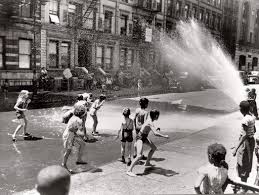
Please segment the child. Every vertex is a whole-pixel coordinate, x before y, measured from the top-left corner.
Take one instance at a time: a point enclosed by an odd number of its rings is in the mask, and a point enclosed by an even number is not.
[[[69,194],[70,184],[71,178],[70,180],[70,175],[67,170],[60,166],[54,165],[50,166],[49,166],[43,169],[38,173],[37,180],[36,188],[38,192],[42,195],[67,195]]]
[[[226,187],[227,187],[228,177],[228,165],[225,161],[226,152],[226,148],[222,145],[216,143],[209,146],[208,147],[208,151],[207,149],[209,163],[198,170],[198,174],[199,174],[195,184],[195,192],[198,194],[223,194]],[[202,193],[200,187],[202,185],[203,187]]]
[[[141,79],[138,79],[137,88],[138,86],[138,97],[142,98],[141,97],[142,83]]]
[[[5,79],[5,81],[2,87],[2,88],[4,95],[4,99],[7,100],[8,98],[8,90],[9,86],[8,79]]]
[[[98,125],[97,111],[101,108],[104,103],[106,99],[106,96],[102,94],[101,94],[97,100],[95,100],[90,109],[90,115],[93,119],[94,122],[93,127],[92,134],[93,136],[97,136],[100,134],[96,131],[97,123]]]
[[[136,109],[136,113],[134,119],[134,124],[136,132],[136,136],[137,136],[142,126],[147,119],[148,117],[148,112],[146,110],[147,106],[148,108],[149,100],[146,98],[141,98],[139,101],[140,108],[138,108]],[[143,154],[142,159],[142,160],[146,160],[146,158]]]
[[[76,164],[85,164],[87,163],[82,160],[82,149],[84,142],[84,141],[77,133],[78,130],[82,130],[83,128],[84,123],[83,122],[83,117],[84,119],[86,113],[86,109],[84,105],[79,102],[74,105],[73,116],[70,118],[66,128],[63,134],[64,150],[65,148],[64,156],[62,164],[62,166],[68,170],[67,165],[66,166],[68,158],[75,143],[77,143],[79,146],[77,155],[77,159]]]
[[[14,108],[16,111],[16,116],[20,124],[17,127],[15,131],[12,136],[12,141],[16,142],[16,135],[18,131],[22,128],[23,128],[23,133],[24,139],[28,139],[32,136],[30,134],[26,132],[27,130],[27,125],[28,121],[27,120],[24,112],[27,111],[28,104],[32,101],[31,100],[27,98],[29,98],[29,92],[26,90],[22,90],[19,94],[16,104],[15,104]]]
[[[251,113],[253,113],[257,120],[258,118],[258,114],[257,109],[256,98],[257,96],[255,88],[251,88],[253,89],[248,93],[248,101],[250,105],[250,109]]]
[[[133,130],[134,128],[133,121],[130,117],[129,119],[130,114],[130,110],[131,109],[127,108],[123,110],[124,121],[122,122],[120,130],[119,129],[117,139],[119,136],[120,132],[122,132],[121,147],[121,162],[126,163],[125,160],[125,147],[127,141],[128,157],[128,167],[131,163],[131,153],[133,137]]]
[[[143,144],[147,144],[151,149],[148,154],[147,160],[146,161],[145,166],[152,166],[150,163],[152,156],[157,148],[156,147],[152,141],[148,139],[149,132],[151,131],[153,132],[155,136],[159,136],[161,137],[168,138],[168,135],[164,135],[158,132],[161,129],[157,128],[157,130],[154,125],[154,121],[159,119],[159,111],[154,109],[150,111],[150,119],[147,120],[143,125],[137,137],[136,143],[134,145],[134,149],[137,154],[136,158],[134,159],[132,163],[128,169],[127,174],[128,175],[133,177],[136,176],[132,171],[134,167],[138,162],[140,160],[141,160],[143,149]]]
[[[248,178],[252,168],[253,157],[253,153],[255,145],[254,134],[256,130],[255,125],[255,118],[250,112],[250,105],[248,101],[242,101],[240,104],[240,111],[243,115],[244,117],[241,122],[242,126],[242,129],[240,135],[239,141],[233,152],[234,157],[237,153],[237,167],[238,175],[241,179],[242,182],[246,182]]]

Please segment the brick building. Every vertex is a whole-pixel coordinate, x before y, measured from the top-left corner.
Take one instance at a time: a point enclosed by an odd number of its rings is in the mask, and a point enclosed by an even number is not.
[[[160,53],[155,48],[153,44],[157,34],[155,33],[154,28],[163,30],[168,32],[174,31],[177,21],[181,20],[185,20],[193,17],[207,26],[216,37],[220,37],[221,33],[223,10],[223,6],[221,0],[89,0],[52,0],[38,1],[36,12],[34,14],[32,0],[25,0],[26,4],[19,5],[16,12],[10,17],[12,25],[1,26],[0,33],[0,49],[2,60],[0,80],[5,78],[23,81],[26,77],[30,83],[35,69],[39,73],[40,67],[46,67],[50,76],[56,79],[61,79],[63,70],[67,67],[73,69],[78,66],[86,67],[91,72],[104,72],[114,75],[118,72],[121,71],[130,76],[135,75],[137,78],[141,72],[157,70],[163,72],[165,65],[160,57]],[[151,41],[145,41],[145,31],[153,28]],[[34,35],[36,46],[36,63],[34,63]],[[26,11],[18,11],[24,8],[29,9]],[[10,20],[2,20],[5,23]],[[25,16],[21,13],[26,14],[31,13]],[[18,50],[22,48],[26,50]]]
[[[237,42],[235,56],[235,61],[238,66],[238,69],[241,70],[251,71],[252,70],[259,70],[258,64],[259,52],[259,2],[256,0],[240,0],[239,3],[238,8],[238,12],[237,35]]]

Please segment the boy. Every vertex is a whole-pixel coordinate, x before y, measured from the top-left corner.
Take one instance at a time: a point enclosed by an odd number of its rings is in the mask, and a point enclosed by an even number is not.
[[[97,125],[98,123],[97,112],[103,105],[106,99],[106,96],[102,94],[101,94],[97,100],[95,100],[93,104],[92,104],[89,112],[91,117],[92,117],[94,122],[93,125],[92,135],[94,136],[98,136],[99,134],[96,130]]]
[[[255,145],[254,134],[256,132],[255,123],[255,118],[250,112],[250,105],[248,101],[242,101],[240,104],[240,111],[244,117],[241,122],[242,128],[240,135],[239,141],[233,152],[233,156],[237,155],[237,167],[238,175],[241,179],[242,182],[246,182],[248,178],[252,168],[253,157],[253,153]]]
[[[156,137],[157,136],[167,138],[168,138],[168,135],[164,135],[158,132],[160,130],[159,128],[155,128],[154,123],[155,120],[158,120],[160,113],[159,111],[154,109],[150,111],[150,119],[147,120],[142,126],[141,130],[140,130],[138,136],[137,134],[137,139],[135,145],[134,144],[134,149],[137,155],[135,159],[133,161],[131,165],[130,165],[126,174],[133,177],[137,176],[132,172],[132,171],[134,167],[142,157],[143,148],[143,144],[144,144],[148,145],[151,149],[148,154],[147,160],[146,161],[145,166],[152,166],[150,163],[150,161],[154,153],[157,148],[156,147],[152,141],[148,139],[149,132],[152,131]]]
[[[136,138],[142,126],[147,119],[148,117],[148,112],[146,110],[147,106],[148,108],[149,100],[146,98],[141,98],[139,101],[140,108],[137,108],[136,111],[134,119],[134,124],[136,132]],[[142,159],[142,160],[146,160],[146,158],[143,154]]]
[[[251,113],[253,113],[257,120],[258,118],[258,114],[257,109],[256,98],[257,96],[255,88],[251,88],[253,89],[248,93],[248,101],[250,105],[250,109]]]
[[[45,168],[40,171],[37,177],[37,181],[36,188],[38,192],[42,195],[67,195],[69,194],[70,184],[70,175],[67,170],[57,165],[52,165],[54,166],[49,166]]]
[[[4,95],[4,99],[7,100],[8,98],[8,92],[9,84],[8,79],[5,79],[4,83],[2,87],[2,88]]]

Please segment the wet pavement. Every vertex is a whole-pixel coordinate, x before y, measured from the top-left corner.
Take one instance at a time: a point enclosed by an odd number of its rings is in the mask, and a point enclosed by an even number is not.
[[[1,145],[0,150],[1,157],[0,164],[1,177],[0,175],[1,192],[11,193],[33,188],[35,184],[35,179],[39,170],[49,165],[60,164],[62,159],[62,133],[65,127],[61,122],[62,112],[60,108],[40,109],[30,110],[26,113],[29,120],[28,131],[35,136],[43,139],[32,141],[25,141],[19,138],[16,143],[12,143],[10,134],[13,132],[17,124],[11,120],[15,118],[15,112],[4,112],[0,113],[0,141]],[[69,161],[68,166],[75,170],[84,171],[112,162],[120,157],[120,140],[114,141],[115,136],[120,126],[120,120],[122,120],[121,112],[124,107],[130,107],[133,114],[138,105],[138,101],[130,99],[122,99],[109,102],[106,102],[105,106],[99,111],[99,121],[98,130],[101,134],[96,143],[86,143],[84,150],[84,158],[89,164],[85,167],[76,167],[74,164],[74,155]],[[150,102],[150,108],[156,108],[162,111],[157,125],[161,127],[162,131],[170,134],[170,139],[162,139],[152,138],[157,145],[161,144],[182,138],[192,133],[215,125],[219,117],[222,117],[223,112],[191,106],[181,105],[173,105],[168,103],[154,102]],[[90,133],[92,122],[91,118],[88,118],[87,125],[87,129]]]

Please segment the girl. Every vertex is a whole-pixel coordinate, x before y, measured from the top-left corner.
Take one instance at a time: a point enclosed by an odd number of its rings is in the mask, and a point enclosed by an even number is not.
[[[74,105],[73,115],[69,120],[66,128],[63,134],[64,149],[65,149],[62,165],[62,166],[68,170],[67,165],[67,161],[72,149],[72,148],[75,144],[79,145],[77,155],[77,159],[76,164],[85,164],[87,163],[82,160],[82,149],[84,142],[84,141],[77,133],[78,130],[82,130],[84,125],[83,120],[86,114],[86,107],[82,104],[79,102]]]
[[[130,117],[129,119],[130,114],[130,110],[131,109],[127,108],[123,110],[124,121],[122,122],[120,130],[118,131],[118,135],[116,139],[120,138],[119,137],[120,132],[122,131],[121,148],[121,162],[126,163],[125,160],[125,150],[126,142],[127,142],[128,158],[128,167],[131,163],[131,153],[133,137],[133,130],[134,128],[133,121]]]
[[[92,135],[94,136],[98,136],[100,134],[96,131],[97,123],[98,125],[97,111],[101,108],[105,101],[106,97],[105,95],[101,94],[97,100],[95,100],[90,109],[90,115],[93,119],[94,122],[93,125]]]
[[[18,131],[22,128],[23,128],[23,133],[24,139],[28,139],[32,136],[30,134],[26,132],[27,130],[27,125],[28,121],[27,120],[24,112],[27,111],[28,104],[32,101],[31,100],[27,98],[29,98],[29,91],[25,90],[22,90],[19,94],[16,104],[15,104],[14,108],[16,111],[16,116],[20,124],[17,127],[15,131],[12,136],[12,141],[16,141],[16,135]]]
[[[223,194],[227,186],[229,181],[228,178],[228,164],[225,162],[226,150],[224,146],[216,143],[209,146],[208,147],[208,152],[207,150],[209,163],[198,170],[198,174],[199,174],[194,187],[196,193],[199,194]],[[202,185],[203,186],[203,190],[201,192],[200,186]]]
[[[254,134],[256,130],[255,127],[255,118],[250,112],[250,105],[248,101],[242,101],[240,104],[240,111],[243,115],[244,117],[241,122],[242,128],[240,135],[239,141],[233,152],[233,156],[237,155],[237,167],[238,175],[241,179],[242,182],[246,182],[248,178],[252,168],[253,157],[253,153],[255,145]]]
[[[156,147],[152,141],[148,139],[149,132],[151,131],[153,132],[155,136],[159,136],[161,137],[168,138],[168,135],[164,135],[158,132],[161,129],[157,128],[157,130],[154,125],[154,121],[157,120],[158,120],[160,112],[159,111],[154,109],[150,111],[150,119],[149,119],[143,124],[141,129],[138,135],[137,134],[137,139],[135,144],[134,147],[135,151],[137,154],[136,158],[133,161],[129,168],[128,167],[127,175],[132,176],[136,176],[132,171],[134,166],[135,166],[142,157],[143,148],[143,144],[147,144],[151,149],[148,154],[147,160],[146,161],[145,166],[152,166],[150,163],[152,156],[157,148]]]

